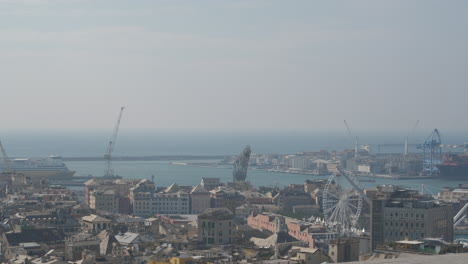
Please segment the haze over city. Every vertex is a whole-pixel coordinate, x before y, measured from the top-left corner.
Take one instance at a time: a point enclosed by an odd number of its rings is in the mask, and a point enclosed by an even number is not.
[[[344,263],[466,264],[468,255],[468,127],[466,105],[468,94],[468,1],[402,0],[309,1],[305,0],[0,0],[0,211],[0,264],[311,264]]]
[[[354,131],[409,131],[416,120],[421,120],[419,128],[424,131],[437,127],[446,131],[468,132],[464,108],[468,94],[468,38],[466,32],[468,4],[464,1],[209,1],[35,0],[0,0],[0,54],[2,131],[110,131],[120,105],[127,106],[122,129],[137,131],[228,131],[232,132],[275,131],[344,131],[343,119],[348,119]]]

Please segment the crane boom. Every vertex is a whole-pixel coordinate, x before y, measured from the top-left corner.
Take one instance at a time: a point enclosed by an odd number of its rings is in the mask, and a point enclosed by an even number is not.
[[[7,169],[6,173],[7,172],[13,173],[14,172],[13,167],[11,163],[11,161],[8,156],[0,140],[0,147],[3,157],[5,165]]]
[[[104,157],[106,161],[106,168],[105,177],[110,177],[114,176],[114,175],[111,163],[113,150],[114,150],[115,144],[117,137],[123,112],[124,108],[126,107],[121,107],[117,121],[116,125],[113,132],[112,136],[110,140],[105,154]]]
[[[367,196],[356,184],[353,180],[346,175],[346,171],[345,171],[339,167],[337,167],[338,172],[344,177],[361,196],[369,205],[371,205],[371,201]]]
[[[346,120],[344,120],[344,124],[346,127],[348,134],[351,139],[353,138],[351,130]]]
[[[355,140],[355,158],[359,157],[358,156],[359,148],[358,138],[356,135]],[[351,140],[353,137],[353,136],[350,128],[346,120],[344,120],[344,125],[345,125],[348,132],[348,134]]]
[[[415,131],[420,121],[418,120],[417,120],[414,125],[411,131],[411,134],[410,135],[414,134]]]

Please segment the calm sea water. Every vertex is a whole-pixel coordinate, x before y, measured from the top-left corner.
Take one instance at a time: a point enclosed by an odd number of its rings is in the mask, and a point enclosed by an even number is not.
[[[240,153],[245,145],[250,144],[254,153],[274,153],[285,154],[303,151],[336,150],[354,147],[354,139],[345,132],[307,132],[231,133],[143,133],[129,132],[122,130],[119,134],[113,156],[169,155],[232,155]],[[83,157],[90,156],[102,157],[109,141],[110,133],[47,133],[43,132],[31,133],[8,133],[0,131],[0,138],[10,157],[43,157],[51,154],[60,155],[68,157],[75,156]],[[403,144],[408,133],[356,133],[361,144]],[[443,144],[462,144],[468,140],[468,134],[458,133],[443,133],[442,138]],[[431,131],[410,135],[410,144],[421,144]],[[382,147],[381,152],[403,152],[403,145],[396,147]],[[415,152],[420,151],[412,147],[411,151]]]

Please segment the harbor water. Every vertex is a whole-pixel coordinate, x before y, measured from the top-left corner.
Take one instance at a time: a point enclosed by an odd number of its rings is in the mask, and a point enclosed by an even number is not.
[[[232,167],[226,166],[219,167],[182,165],[173,164],[171,161],[113,161],[113,166],[115,173],[125,178],[145,178],[150,179],[153,174],[155,177],[155,182],[157,186],[168,186],[173,183],[181,185],[197,185],[203,177],[215,177],[220,178],[222,182],[226,183],[232,180]],[[328,178],[328,175],[321,176],[298,174],[271,172],[252,169],[249,169],[247,179],[254,186],[282,187],[291,184],[302,184],[305,180],[322,179]],[[359,185],[363,188],[369,188],[384,184],[392,184],[419,190],[421,189],[421,183],[425,185],[424,192],[429,191],[436,195],[441,188],[449,186],[455,187],[463,183],[468,183],[467,181],[439,179],[411,179],[405,180],[376,178],[374,182],[360,182]],[[101,161],[66,161],[68,168],[76,171],[76,175],[82,176],[87,175],[100,176],[104,174],[105,164]],[[196,162],[216,163],[220,160],[197,160]],[[177,161],[177,163],[190,162],[192,161]]]
[[[250,144],[254,154],[268,153],[291,154],[302,151],[339,150],[354,147],[354,139],[350,139],[346,132],[297,132],[231,133],[226,132],[214,133],[191,133],[187,132],[171,133],[129,132],[122,126],[114,152],[113,157],[134,156],[169,155],[238,155],[246,144]],[[79,133],[73,132],[3,132],[0,137],[9,157],[45,157],[52,154],[67,157],[102,157],[107,146],[109,133],[103,132],[96,133],[86,132]],[[217,168],[175,165],[168,161],[113,161],[113,168],[116,173],[126,178],[150,178],[154,174],[157,186],[167,186],[175,182],[185,185],[194,185],[199,183],[202,177],[219,177],[223,182],[232,181],[232,167],[226,167]],[[284,186],[292,183],[301,184],[307,179],[325,178],[328,176],[318,176],[249,170],[247,179],[255,186]],[[408,132],[395,133],[384,133],[356,132],[362,144],[371,144],[373,152],[380,150],[387,153],[403,153],[403,145],[387,147],[374,147],[379,144],[403,144]],[[372,187],[378,184],[396,184],[411,188],[420,189],[422,183],[435,195],[444,186],[454,186],[467,182],[438,179],[418,179],[406,180],[384,179],[375,179],[375,182],[361,182],[361,187]],[[104,161],[65,161],[69,169],[77,171],[76,175],[87,175],[100,176],[104,174],[105,165]],[[411,153],[421,153],[421,149],[417,149],[414,144],[423,142],[431,130],[427,129],[419,129],[409,138],[412,144]],[[446,132],[442,136],[443,144],[461,144],[467,140],[465,133],[456,133]],[[198,160],[195,162],[219,162],[219,160],[206,161]]]

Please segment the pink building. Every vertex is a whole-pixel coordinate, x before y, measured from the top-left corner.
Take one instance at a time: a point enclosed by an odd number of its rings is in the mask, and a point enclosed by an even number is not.
[[[267,230],[273,233],[275,233],[277,229],[277,225],[275,221],[276,217],[282,217],[274,214],[261,213],[254,215],[250,215],[247,220],[247,224],[253,228],[260,230]]]
[[[324,226],[318,225],[313,225],[312,223],[300,222],[291,222],[287,224],[288,232],[288,234],[299,240],[304,242],[308,244],[310,248],[315,248],[315,241],[313,237],[314,233],[326,233],[326,229]]]
[[[313,237],[314,233],[326,233],[326,228],[323,226],[305,222],[288,222],[286,225],[288,234],[300,241],[307,243],[310,248],[315,248],[315,241]],[[284,217],[280,215],[271,214],[265,213],[260,213],[258,214],[250,215],[247,220],[247,224],[253,228],[260,230],[267,230],[273,233],[279,232],[281,228],[280,225],[285,222]]]

